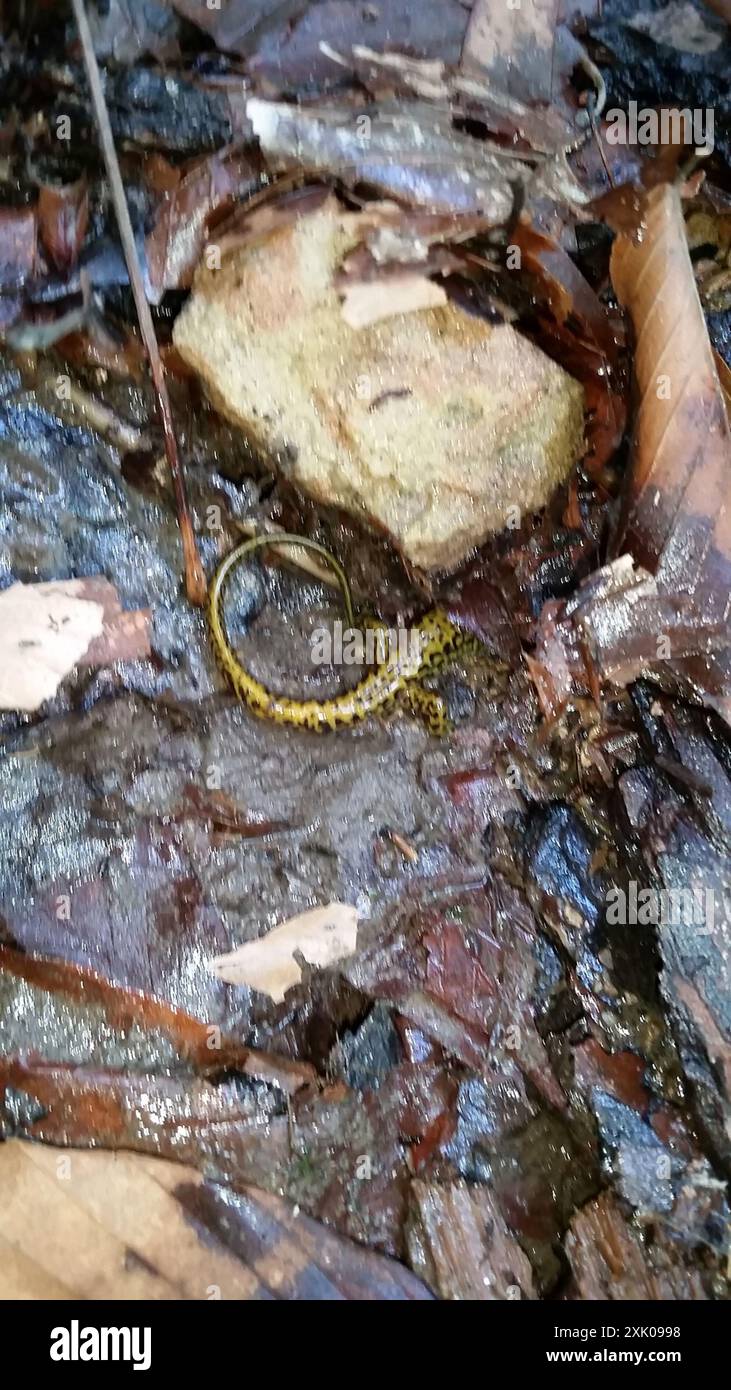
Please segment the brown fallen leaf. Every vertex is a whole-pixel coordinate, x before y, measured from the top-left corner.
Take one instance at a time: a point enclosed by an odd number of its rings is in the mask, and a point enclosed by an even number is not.
[[[95,667],[109,665],[115,662],[142,659],[150,655],[150,633],[151,609],[123,611],[116,589],[109,581],[96,577],[91,578],[67,582],[78,585],[77,592],[79,598],[101,603],[103,611],[103,626],[100,635],[94,638],[87,650],[79,660],[79,665]]]
[[[198,1232],[174,1193],[176,1185],[197,1181],[188,1168],[160,1159],[49,1148],[17,1140],[0,1145],[0,1172],[5,1199],[0,1216],[0,1291],[5,1299],[207,1299],[209,1285],[215,1285],[230,1298],[249,1298],[259,1282],[225,1247],[215,1247]]]
[[[614,544],[615,555],[625,550],[654,575],[660,594],[692,596],[686,626],[719,629],[712,652],[686,658],[672,643],[665,655],[702,695],[728,717],[731,700],[731,432],[724,394],[700,302],[687,244],[680,196],[676,186],[661,182],[644,194],[640,202],[638,228],[621,230],[614,243],[610,269],[616,293],[631,315],[636,340],[635,367],[639,397],[632,464],[622,519]]]
[[[329,1230],[276,1197],[249,1186],[236,1192],[209,1181],[178,1163],[138,1155],[61,1149],[14,1140],[0,1146],[0,1180],[5,1198],[0,1211],[0,1299],[235,1300],[427,1300],[432,1296],[416,1277],[394,1261],[364,1249]]]
[[[375,1091],[355,1091],[340,1083],[322,1088],[307,1088],[293,1097],[287,1114],[274,1097],[242,1084],[238,1076],[212,1083],[184,1074],[54,1063],[0,1055],[0,1123],[15,1137],[66,1146],[133,1151],[186,1163],[238,1189],[244,1182],[278,1192],[349,1237],[395,1256],[403,1253],[403,1226],[414,1152],[441,1147],[452,1137],[456,1124],[457,1081],[440,1065],[423,1063],[394,1068]],[[355,1155],[378,1154],[378,1163],[367,1183],[359,1175]],[[289,1061],[289,1068],[305,1065]]]
[[[190,287],[194,271],[213,223],[224,216],[238,198],[251,191],[258,180],[255,165],[248,156],[232,151],[220,151],[197,160],[184,172],[174,168],[157,155],[150,162],[149,180],[162,194],[153,227],[146,239],[146,253],[149,282],[158,299],[168,290]]]
[[[104,579],[96,578],[33,584],[15,583],[0,594],[0,626],[6,633],[4,659],[0,676],[0,709],[27,711],[36,709],[55,694],[62,680],[79,664],[97,665],[149,654],[149,612],[123,613],[114,586]]]
[[[224,791],[204,789],[191,782],[183,790],[185,810],[177,814],[182,821],[187,815],[210,823],[215,830],[231,835],[239,835],[245,838],[254,838],[293,829],[289,822],[272,820],[249,814]]]
[[[537,630],[534,656],[525,658],[546,719],[555,720],[570,702],[590,696],[599,701],[602,685],[625,686],[643,676],[657,679],[667,672],[691,681],[700,698],[731,722],[731,692],[725,674],[731,652],[731,629],[723,611],[728,595],[700,589],[693,595],[663,591],[654,577],[634,564],[630,555],[623,555],[590,575],[567,601],[550,601],[544,605]]]
[[[731,568],[731,436],[724,399],[687,249],[680,195],[674,186],[662,183],[645,194],[642,212],[642,237],[637,239],[625,231],[616,238],[611,259],[611,276],[617,294],[631,315],[636,340],[635,367],[640,398],[637,415],[633,463],[622,525],[616,539],[615,554],[628,549],[639,563],[656,575],[659,586],[691,593],[704,580],[728,593]]]
[[[295,957],[298,953],[312,966],[324,968],[354,954],[357,937],[357,908],[347,904],[334,902],[326,906],[299,914],[269,932],[259,940],[243,944],[232,952],[209,962],[212,973],[227,983],[257,989],[267,994],[275,1002],[282,1002],[288,989],[301,982],[302,970]]]
[[[39,237],[45,251],[59,272],[67,273],[77,261],[89,222],[89,204],[86,178],[82,177],[72,184],[64,185],[44,185],[40,187],[37,212]]]
[[[563,325],[570,319],[577,324],[584,349],[589,348],[597,355],[595,370],[614,366],[617,356],[617,335],[606,308],[566,251],[551,237],[535,228],[523,213],[512,234],[512,241],[521,251],[521,266],[537,279],[541,291],[559,325]]]

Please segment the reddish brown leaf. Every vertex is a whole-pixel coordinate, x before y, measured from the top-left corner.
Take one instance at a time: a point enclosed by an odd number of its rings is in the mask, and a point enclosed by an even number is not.
[[[582,1090],[590,1090],[595,1087],[611,1096],[622,1104],[630,1106],[643,1116],[647,1112],[649,1100],[649,1094],[644,1084],[645,1063],[638,1055],[627,1051],[612,1053],[607,1052],[591,1037],[574,1049],[575,1081]]]
[[[570,319],[575,322],[587,346],[593,349],[600,359],[596,367],[610,367],[616,364],[618,344],[616,332],[605,307],[564,249],[556,241],[534,228],[524,216],[513,231],[512,241],[521,250],[521,265],[538,279],[541,289],[558,324],[565,325]]]
[[[240,195],[251,190],[256,180],[256,170],[249,157],[231,152],[219,152],[198,160],[182,174],[158,158],[152,163],[150,175],[153,186],[163,195],[153,227],[146,240],[147,265],[150,283],[159,298],[167,290],[189,287],[212,224],[223,217]]]
[[[391,1254],[403,1254],[403,1230],[409,1189],[408,1145],[440,1130],[448,1137],[449,1126],[438,1118],[455,1106],[457,1085],[442,1069],[423,1065],[395,1069],[377,1092],[358,1093],[338,1084],[321,1092],[293,1097],[289,1116],[267,1110],[262,1100],[235,1080],[213,1085],[199,1078],[35,1062],[17,1057],[0,1057],[0,1117],[21,1137],[57,1144],[130,1150],[172,1159],[202,1168],[219,1181],[254,1184],[282,1192],[311,1214],[361,1242],[366,1229],[371,1246]],[[364,1182],[359,1172],[359,1158],[378,1155],[370,1179]],[[21,1091],[25,1099],[20,1113],[14,1098]]]
[[[291,829],[293,825],[284,821],[274,821],[261,817],[250,815],[225,792],[218,790],[208,790],[191,783],[184,788],[186,810],[177,817],[182,821],[187,815],[210,823],[217,830],[247,838],[255,838]]]
[[[91,324],[89,332],[69,334],[59,341],[58,349],[66,360],[74,365],[102,370],[117,378],[136,381],[143,380],[146,359],[140,339],[129,330],[125,328],[123,341],[116,345],[109,339],[96,334]]]
[[[706,579],[728,593],[731,568],[731,437],[726,409],[687,248],[680,196],[674,187],[664,183],[646,193],[642,209],[641,237],[620,233],[612,250],[611,273],[616,292],[631,315],[636,337],[635,368],[640,397],[636,423],[634,455],[623,526],[617,538],[617,549],[629,548],[636,560],[655,573],[661,586],[691,592]]]
[[[396,1004],[400,1013],[449,1053],[479,1071],[491,1073],[497,1058],[516,1064],[557,1108],[565,1108],[565,1099],[555,1077],[533,1019],[531,1001],[535,964],[531,947],[536,924],[524,898],[509,886],[496,882],[486,893],[472,895],[461,902],[458,922],[437,909],[416,912],[403,930],[370,952],[362,953],[341,969],[355,987]],[[521,1044],[514,1049],[505,1041],[513,1029]]]
[[[72,184],[66,185],[44,185],[40,188],[38,204],[38,227],[41,243],[57,270],[63,274],[68,272],[76,263],[88,225],[89,215],[87,180],[83,177]]]
[[[654,578],[642,570],[636,570],[627,554],[589,576],[568,601],[545,603],[537,631],[535,656],[527,658],[529,672],[535,684],[544,716],[554,720],[569,701],[590,695],[598,702],[603,681],[618,686],[629,684],[643,674],[650,676],[670,671],[692,681],[703,700],[729,720],[731,716],[731,685],[727,674],[731,637],[724,611],[728,591],[714,591],[705,586],[692,595],[662,591]]]

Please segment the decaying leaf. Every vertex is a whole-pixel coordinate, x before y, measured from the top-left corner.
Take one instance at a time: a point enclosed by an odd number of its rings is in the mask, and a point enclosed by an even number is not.
[[[356,951],[358,909],[348,904],[333,902],[326,907],[316,908],[296,916],[272,930],[258,941],[246,943],[227,955],[216,958],[209,963],[213,974],[227,983],[257,989],[267,994],[276,1002],[282,1002],[288,989],[302,981],[302,970],[295,957],[300,954],[309,965],[322,968],[335,964]]]
[[[55,267],[62,273],[67,273],[77,261],[88,225],[89,217],[89,203],[86,179],[82,177],[74,183],[57,186],[48,183],[40,188],[37,211],[39,235],[44,248]]]
[[[706,1296],[699,1274],[678,1262],[673,1243],[664,1240],[661,1229],[646,1246],[626,1221],[620,1203],[609,1193],[605,1193],[580,1210],[572,1220],[566,1243],[566,1248],[581,1299],[596,1301],[629,1301],[641,1298],[652,1301],[705,1300]]]
[[[353,45],[351,60],[324,43],[321,47],[337,62],[347,67],[352,64],[362,82],[377,98],[383,85],[406,95],[415,95],[430,101],[448,104],[455,113],[475,116],[482,120],[495,135],[521,139],[535,152],[554,154],[575,138],[575,131],[558,111],[548,106],[535,107],[521,100],[494,81],[482,64],[471,65],[466,43],[463,47],[460,68],[451,68],[441,60],[419,60],[410,53],[389,51],[380,53],[373,46]]]
[[[686,621],[698,630],[721,627],[713,652],[689,658],[671,642],[663,657],[678,662],[678,669],[726,715],[731,707],[731,653],[729,621],[731,610],[731,434],[724,395],[697,290],[687,245],[679,193],[674,186],[662,183],[646,192],[641,209],[641,236],[620,232],[612,251],[611,274],[619,298],[630,312],[636,337],[635,366],[639,397],[632,465],[622,521],[615,542],[615,553],[625,550],[655,576],[659,593],[694,598]]]
[[[146,253],[149,282],[154,295],[159,299],[166,290],[189,287],[209,231],[216,218],[220,219],[238,198],[250,191],[256,177],[252,162],[246,155],[223,151],[198,159],[183,173],[158,156],[150,160],[149,181],[161,191],[161,200],[152,229],[146,239]]]
[[[207,1074],[234,1069],[278,1087],[291,1095],[316,1080],[316,1071],[311,1065],[242,1046],[235,1038],[222,1034],[216,1036],[217,1047],[212,1048],[210,1029],[191,1015],[160,1001],[148,993],[113,984],[95,971],[63,961],[0,945],[0,975],[17,982],[20,994],[26,986],[38,999],[44,991],[62,1015],[74,1017],[74,1009],[86,1011],[82,1031],[94,1032],[94,1013],[102,1016],[110,1035],[116,1034],[120,1044],[131,1028],[143,1035],[161,1036],[168,1040],[180,1062],[190,1064],[198,1073]],[[14,1043],[7,1034],[7,1046],[26,1050],[26,1039],[16,1035]]]
[[[429,1292],[411,1273],[389,1258],[366,1250],[326,1228],[273,1195],[249,1186],[236,1192],[204,1180],[195,1170],[175,1162],[133,1154],[60,1149],[16,1140],[0,1145],[0,1180],[5,1198],[0,1215],[0,1298],[15,1299],[209,1300],[214,1294],[224,1300],[298,1299],[429,1300]]]
[[[0,675],[0,709],[33,711],[55,694],[61,681],[79,664],[97,664],[144,655],[149,651],[148,625],[149,613],[122,613],[116,590],[105,580],[74,580],[36,584],[14,584],[0,594],[0,626],[6,635],[4,658]]]
[[[38,251],[37,209],[30,207],[1,207],[0,212],[0,289],[6,291],[20,287],[36,271]]]
[[[537,689],[544,716],[554,720],[569,701],[592,694],[598,698],[602,685],[625,686],[643,675],[660,679],[668,672],[692,681],[700,698],[731,722],[731,699],[724,674],[731,655],[731,629],[724,611],[728,596],[703,589],[691,595],[662,590],[655,577],[634,565],[630,555],[624,555],[586,578],[568,601],[546,603],[540,618],[534,655],[528,658],[529,671]]]
[[[534,227],[526,217],[522,216],[512,234],[512,242],[521,249],[521,266],[535,276],[557,323],[562,326],[570,319],[576,323],[584,351],[594,353],[598,359],[595,369],[607,368],[615,363],[617,355],[618,334],[605,307],[565,250],[552,238]]]
[[[205,1299],[208,1285],[217,1284],[233,1298],[248,1298],[258,1281],[230,1252],[201,1238],[175,1194],[176,1185],[198,1181],[192,1171],[168,1161],[133,1155],[71,1151],[14,1141],[0,1145],[0,1171],[5,1199],[0,1219],[1,1289],[5,1298],[160,1299]]]

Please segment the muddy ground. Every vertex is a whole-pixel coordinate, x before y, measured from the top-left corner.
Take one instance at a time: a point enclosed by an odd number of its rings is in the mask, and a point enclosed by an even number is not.
[[[483,635],[483,654],[434,679],[453,713],[453,730],[436,740],[404,713],[319,737],[255,721],[226,688],[210,652],[205,616],[184,598],[178,531],[148,385],[73,366],[74,381],[152,435],[152,447],[125,455],[55,400],[37,362],[5,350],[0,368],[0,583],[107,575],[126,609],[151,610],[151,657],[73,674],[37,715],[0,717],[0,1121],[4,1137],[142,1151],[191,1162],[211,1181],[210,1200],[246,1222],[246,1184],[274,1192],[344,1237],[406,1264],[438,1297],[725,1298],[731,1101],[731,959],[726,912],[731,799],[731,749],[720,717],[647,679],[609,695],[598,710],[576,708],[552,725],[544,718],[523,656],[544,602],[567,596],[602,559],[603,523],[572,531],[556,512],[542,526],[487,547],[460,575],[430,585],[408,573],[383,541],[291,494],[235,430],[219,420],[193,381],[175,380],[172,400],[206,572],[238,538],[237,521],[274,522],[324,540],[352,574],[356,600],[408,619],[436,596]],[[341,614],[333,591],[273,563],[255,564],[231,593],[232,630],[262,681],[316,697],[339,689],[341,674],[307,669],[311,629]],[[207,963],[306,908],[335,901],[354,903],[360,916],[357,953],[330,971],[309,971],[282,1004],[214,978]],[[720,907],[706,932],[675,923],[614,925],[606,916],[611,888],[692,886],[713,886]],[[15,54],[2,58],[14,97],[32,104],[41,80],[61,103],[68,94],[41,47],[31,75]],[[209,97],[197,131],[174,120],[165,146],[197,155],[231,136]],[[118,71],[117,136],[145,110],[131,86],[153,82],[142,62]],[[610,48],[623,9],[607,4],[597,37]],[[447,1227],[462,1244],[460,1280],[444,1247]],[[221,1033],[207,1052],[192,1021]],[[171,294],[157,317],[171,321],[183,296]],[[712,315],[719,343],[728,326],[728,311]],[[389,1296],[415,1297],[421,1287],[404,1281]],[[89,254],[106,252],[101,218]],[[127,303],[125,286],[111,288],[109,302]],[[641,100],[653,85],[648,61]],[[484,1236],[470,1239],[475,1214]]]

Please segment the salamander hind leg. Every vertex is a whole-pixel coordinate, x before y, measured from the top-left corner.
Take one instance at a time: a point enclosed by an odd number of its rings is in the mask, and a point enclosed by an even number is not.
[[[403,697],[405,703],[412,713],[422,720],[432,735],[439,737],[447,733],[451,727],[451,723],[448,717],[445,703],[441,696],[435,692],[427,689],[419,681],[409,681],[404,688]]]

